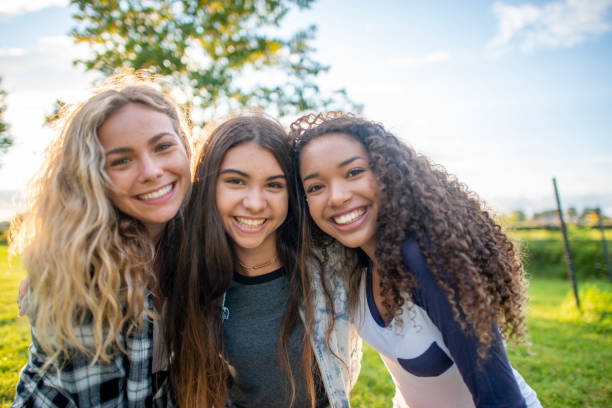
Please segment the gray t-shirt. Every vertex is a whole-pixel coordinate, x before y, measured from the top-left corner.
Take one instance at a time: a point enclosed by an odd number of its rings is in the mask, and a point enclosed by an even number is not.
[[[278,355],[281,328],[288,303],[289,288],[286,276],[282,268],[267,274],[255,277],[251,277],[235,274],[233,282],[226,295],[225,305],[229,310],[229,318],[223,322],[224,343],[231,370],[231,378],[228,388],[231,407],[284,407],[289,405],[291,390],[289,380],[281,368]],[[302,322],[299,318],[298,324],[289,338],[288,351],[296,388],[294,407],[309,406],[301,358],[303,348],[304,330]],[[327,398],[320,381],[317,385],[317,407],[327,406]]]

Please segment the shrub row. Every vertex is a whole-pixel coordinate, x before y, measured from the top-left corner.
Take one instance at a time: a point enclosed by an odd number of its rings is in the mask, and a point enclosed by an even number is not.
[[[543,277],[568,278],[568,270],[562,238],[556,239],[522,239],[522,246],[526,271],[532,276]],[[578,279],[608,279],[608,274],[606,261],[601,240],[587,239],[570,239],[570,248],[572,255],[574,267]],[[612,242],[607,240],[608,252],[612,247]]]

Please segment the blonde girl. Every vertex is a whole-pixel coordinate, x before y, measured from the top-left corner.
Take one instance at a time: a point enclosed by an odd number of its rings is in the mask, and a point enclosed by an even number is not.
[[[29,188],[28,207],[22,221],[12,227],[13,249],[22,253],[30,288],[28,312],[32,327],[32,343],[27,364],[21,372],[14,406],[148,406],[154,399],[152,370],[153,354],[153,327],[157,290],[156,267],[161,254],[159,249],[172,233],[172,224],[190,188],[190,146],[178,110],[172,102],[152,86],[126,79],[112,78],[105,86],[68,116],[59,137],[48,147],[44,163]]]

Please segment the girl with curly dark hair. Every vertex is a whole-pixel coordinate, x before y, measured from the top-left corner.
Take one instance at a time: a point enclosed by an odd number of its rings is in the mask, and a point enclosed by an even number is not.
[[[526,299],[523,267],[514,246],[491,216],[477,196],[450,174],[400,141],[380,124],[349,115],[333,113],[303,116],[291,125],[296,163],[302,187],[301,196],[306,198],[311,218],[303,217],[303,228],[311,231],[315,239],[326,233],[347,247],[359,248],[363,267],[346,273],[350,288],[349,304],[361,337],[379,352],[394,380],[397,391],[394,401],[397,406],[424,407],[540,407],[534,392],[508,362],[502,337],[521,338],[526,332],[523,309]]]

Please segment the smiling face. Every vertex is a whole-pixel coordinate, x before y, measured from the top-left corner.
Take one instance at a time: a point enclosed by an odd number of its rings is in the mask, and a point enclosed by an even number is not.
[[[159,235],[168,221],[175,216],[182,204],[190,185],[190,171],[187,151],[170,118],[163,113],[137,103],[130,103],[108,117],[98,130],[98,136],[104,150],[106,161],[105,169],[114,186],[108,193],[113,204],[122,212],[142,222],[145,226],[150,236],[154,238]]]
[[[353,248],[360,247],[373,259],[379,204],[379,189],[374,175],[369,166],[369,155],[361,143],[348,135],[341,133],[331,133],[316,137],[306,144],[300,153],[300,175],[308,203],[310,215],[319,228],[346,246]]]
[[[276,253],[276,231],[283,223],[287,216],[288,206],[288,193],[286,177],[274,155],[254,142],[246,142],[233,147],[227,151],[223,159],[216,184],[216,202],[218,213],[240,259],[246,263],[248,259],[263,258],[264,261],[272,258]]]

